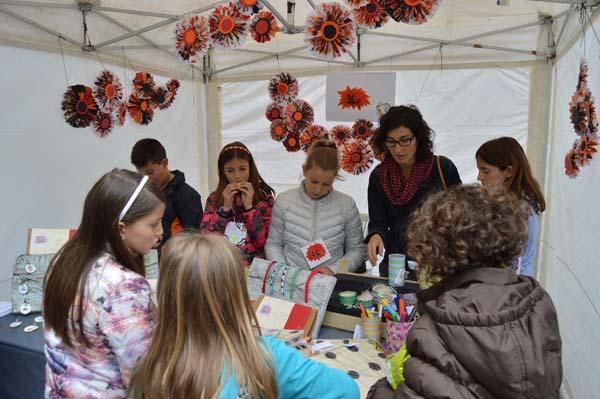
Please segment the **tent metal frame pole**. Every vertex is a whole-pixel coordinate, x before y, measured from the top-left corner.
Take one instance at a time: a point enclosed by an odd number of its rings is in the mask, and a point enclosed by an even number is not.
[[[238,68],[260,62],[270,59],[274,57],[283,57],[289,54],[305,49],[305,45],[287,50],[281,53],[267,53],[269,54],[260,58],[248,61],[227,67],[214,71],[213,74],[218,74],[230,70]]]
[[[290,58],[311,60],[315,61],[349,66],[354,66],[353,62],[322,59],[317,58],[309,56],[302,56],[294,54],[287,54],[283,55],[275,53],[260,50],[246,49],[237,49],[233,51],[246,53],[257,54],[270,54],[274,56],[278,55],[283,58]]]
[[[0,12],[4,13],[27,24],[37,28],[66,41],[78,47],[83,49],[83,43],[64,35],[46,26],[39,23],[12,11],[0,6]]]
[[[139,10],[124,9],[109,7],[99,6],[101,7],[93,7],[92,10],[95,11],[110,12],[115,13],[136,15],[141,16],[156,17],[160,18],[177,19],[179,15],[175,14],[161,13]]]
[[[262,0],[261,2],[276,18],[285,28],[287,32],[292,34],[296,33],[294,27],[288,23],[287,19],[283,17],[283,15],[277,11],[273,5],[267,0]]]
[[[48,8],[71,9],[75,10],[79,10],[78,5],[74,4],[49,3],[36,2],[30,1],[16,1],[0,0],[0,5],[21,6],[33,7]]]
[[[566,29],[566,28],[570,22],[572,15],[577,7],[573,4],[569,9],[566,17],[555,41],[555,48],[558,48],[560,42]]]

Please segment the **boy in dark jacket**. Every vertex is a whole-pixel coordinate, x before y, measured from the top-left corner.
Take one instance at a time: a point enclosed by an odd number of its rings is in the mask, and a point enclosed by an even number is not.
[[[141,175],[147,175],[152,182],[162,189],[167,201],[162,223],[164,233],[163,238],[159,246],[159,250],[171,236],[176,234],[185,229],[199,229],[202,213],[202,207],[201,198],[197,191],[186,183],[184,174],[178,170],[169,171],[168,160],[165,149],[159,141],[151,138],[145,138],[137,142],[134,146],[131,153],[131,161]]]

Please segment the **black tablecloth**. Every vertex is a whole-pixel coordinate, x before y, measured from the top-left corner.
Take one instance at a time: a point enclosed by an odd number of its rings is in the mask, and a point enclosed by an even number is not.
[[[0,399],[40,399],[44,397],[45,372],[45,363],[43,329],[43,324],[34,322],[35,317],[40,315],[39,313],[25,316],[19,315],[10,315],[0,318]],[[23,328],[34,323],[39,327],[36,331],[29,333],[24,332]],[[18,319],[23,322],[18,328],[10,328],[9,324]]]

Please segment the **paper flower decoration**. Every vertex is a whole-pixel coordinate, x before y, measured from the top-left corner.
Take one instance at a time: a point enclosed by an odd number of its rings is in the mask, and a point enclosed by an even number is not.
[[[112,113],[99,112],[96,119],[94,120],[93,125],[94,129],[96,133],[99,137],[106,137],[111,131],[115,124]]]
[[[261,8],[262,8],[262,4],[257,0],[237,0],[234,5],[238,9],[241,14],[249,16],[258,13]]]
[[[271,138],[276,141],[282,141],[286,138],[288,131],[287,133],[283,119],[276,119],[271,122],[270,130]]]
[[[385,9],[382,5],[380,1],[383,0],[369,0],[366,5],[353,9],[353,12],[356,23],[364,27],[371,28],[378,28],[384,25],[388,20],[389,16]]]
[[[327,255],[327,251],[323,244],[319,243],[320,242],[316,242],[311,244],[310,245],[306,250],[306,259],[312,262],[316,262],[320,260],[326,256]]]
[[[382,103],[383,102],[378,101],[376,107],[376,111],[378,115],[379,118],[389,111],[390,107],[391,109],[391,104],[390,104],[386,102]]]
[[[282,119],[283,117],[283,109],[281,105],[279,103],[273,102],[267,106],[265,113],[266,118],[271,122],[277,119]]]
[[[97,105],[94,99],[91,87],[80,85],[73,85],[68,87],[68,88],[64,95],[61,107],[64,113],[64,117],[67,123],[76,128],[88,127],[96,119],[97,109]]]
[[[352,132],[350,128],[344,125],[338,125],[333,127],[330,131],[330,135],[332,139],[339,148],[346,144],[350,142],[352,138]]]
[[[117,125],[118,126],[122,126],[124,125],[127,113],[127,104],[124,102],[120,102],[114,110],[114,119]]]
[[[357,140],[343,146],[342,150],[341,165],[342,169],[350,174],[357,175],[364,173],[369,170],[373,163],[374,155],[373,151],[369,144],[361,140]]]
[[[209,48],[209,41],[208,24],[205,17],[195,15],[188,18],[184,18],[176,25],[175,34],[175,47],[178,57],[184,61],[191,63],[195,63],[202,55],[206,54]]]
[[[231,2],[227,5],[220,5],[215,8],[209,19],[210,37],[213,44],[216,48],[229,49],[240,47],[246,40],[248,32],[248,16],[241,14],[237,8]]]
[[[139,97],[136,93],[132,93],[129,98],[128,111],[131,117],[136,123],[144,125],[148,125],[152,121],[154,114],[154,102],[150,99],[144,99]]]
[[[368,0],[346,0],[346,3],[351,7],[355,9],[365,5],[367,1]]]
[[[317,4],[319,5],[307,16],[306,22],[305,41],[309,46],[309,50],[318,57],[329,58],[337,58],[345,54],[353,44],[355,39],[354,24],[350,10],[339,3],[335,2]]]
[[[123,100],[123,89],[120,81],[111,71],[103,70],[98,76],[94,84],[94,97],[100,110],[104,112],[109,112]]]
[[[313,142],[317,141],[322,139],[327,140],[329,139],[329,133],[327,129],[322,126],[318,125],[310,125],[300,133],[299,139],[301,148],[305,152],[309,149]]]
[[[372,149],[374,154],[375,159],[381,162],[384,159],[385,153],[380,151],[377,147],[374,142],[374,136],[372,136],[368,141],[368,143]]]
[[[364,89],[359,87],[353,87],[347,86],[346,88],[337,92],[339,96],[338,107],[341,109],[354,109],[361,110],[369,105],[370,105],[370,97]]]
[[[314,111],[311,105],[307,102],[303,100],[295,100],[287,105],[284,110],[284,119],[288,130],[300,131],[312,124],[314,117]]]
[[[389,15],[396,21],[414,25],[422,24],[428,22],[435,14],[440,5],[442,0],[382,0],[384,6]]]
[[[137,72],[133,80],[133,90],[136,95],[141,99],[145,99],[149,100],[153,97],[155,88],[155,83],[153,78],[151,74],[146,72]]]
[[[352,135],[355,139],[368,140],[373,136],[374,132],[373,127],[373,123],[367,120],[363,119],[359,119],[353,124],[352,129]]]
[[[180,84],[178,80],[172,78],[164,87],[162,86],[156,88],[151,99],[152,104],[153,108],[157,107],[162,110],[166,109],[170,107],[174,101],[178,89]]]
[[[269,85],[269,94],[271,99],[276,102],[283,103],[288,103],[296,99],[298,95],[299,90],[299,86],[298,82],[296,78],[287,73],[282,72],[270,80]]]
[[[575,151],[572,149],[566,154],[565,159],[565,174],[571,178],[576,178],[580,171],[578,164],[577,157]]]
[[[274,38],[277,32],[279,32],[279,27],[273,15],[270,11],[265,10],[260,12],[254,16],[251,22],[249,27],[250,33],[254,40],[261,43],[265,43],[268,42]]]
[[[570,119],[575,129],[575,133],[581,136],[586,135],[592,135],[598,133],[598,121],[595,107],[594,98],[587,85],[588,67],[585,61],[582,61],[580,65],[580,71],[578,79],[577,90],[571,98],[569,105]]]
[[[299,151],[301,147],[300,148],[299,134],[296,132],[289,132],[283,141],[284,146],[288,152],[295,152]]]

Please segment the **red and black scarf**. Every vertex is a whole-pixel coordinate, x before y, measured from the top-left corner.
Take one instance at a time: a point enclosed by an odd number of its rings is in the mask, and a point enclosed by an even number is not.
[[[400,165],[394,160],[392,156],[386,156],[380,166],[380,180],[382,188],[385,194],[394,205],[406,205],[413,197],[422,183],[430,178],[433,167],[433,156],[424,161],[417,161],[414,165],[409,179],[404,178]]]

